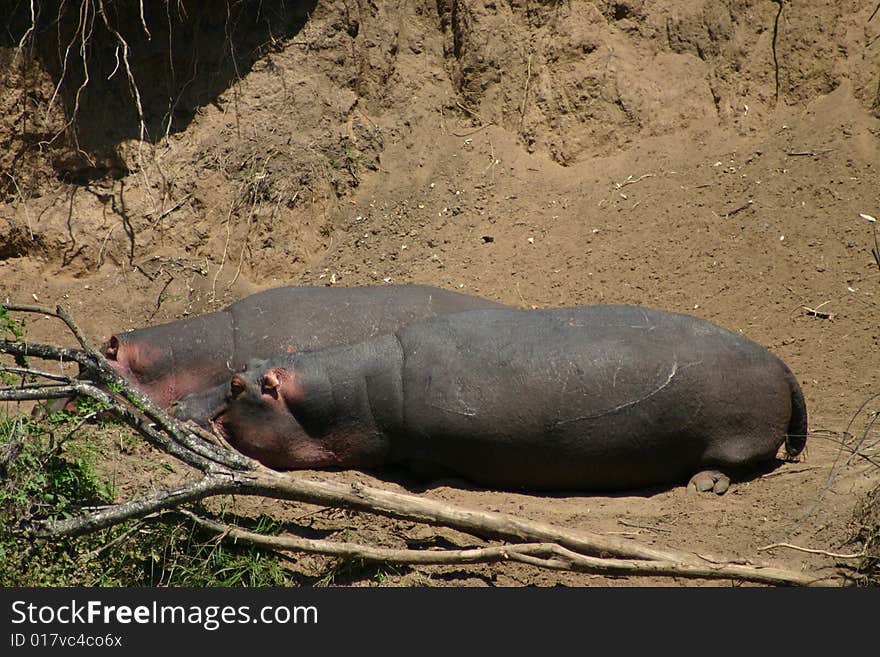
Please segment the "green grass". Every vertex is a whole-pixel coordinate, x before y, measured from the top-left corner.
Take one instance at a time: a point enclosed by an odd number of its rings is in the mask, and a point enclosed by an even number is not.
[[[166,536],[166,540],[150,553],[149,586],[229,587],[238,586],[283,586],[292,584],[289,576],[282,567],[277,556],[260,548],[231,546],[214,540],[204,541],[181,523],[175,532]],[[269,517],[262,516],[250,531],[267,534],[277,533],[277,526]]]
[[[97,475],[99,460],[125,442],[125,429],[106,422],[88,426],[68,438],[70,431],[85,411],[81,408],[76,415],[58,414],[38,422],[27,416],[0,416],[0,586],[193,586],[204,587],[235,586],[285,586],[293,583],[276,554],[256,548],[229,545],[206,538],[194,530],[190,520],[177,516],[130,522],[82,537],[45,540],[34,539],[30,531],[35,522],[71,517],[91,507],[114,502],[114,487]],[[251,526],[252,531],[277,534],[278,526],[265,516]]]

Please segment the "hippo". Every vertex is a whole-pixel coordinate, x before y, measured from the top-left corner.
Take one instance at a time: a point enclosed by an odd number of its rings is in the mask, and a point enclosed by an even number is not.
[[[353,287],[297,286],[280,287],[253,294],[219,311],[181,320],[113,335],[103,347],[103,353],[118,372],[163,408],[168,409],[179,419],[190,419],[205,425],[210,414],[224,399],[230,375],[242,369],[250,359],[267,357],[277,352],[294,352],[357,342],[393,331],[414,320],[477,308],[503,306],[489,300],[425,285],[386,285]]]
[[[396,464],[422,477],[459,477],[485,487],[519,490],[622,490],[689,482],[690,488],[722,494],[732,475],[774,460],[781,445],[792,458],[804,448],[807,432],[806,405],[797,379],[781,360],[753,341],[700,318],[636,306],[599,305],[535,310],[504,308],[479,309],[416,321],[388,335],[344,347],[272,356],[231,377],[226,402],[213,419],[214,428],[236,449],[274,469],[347,468],[373,470]]]

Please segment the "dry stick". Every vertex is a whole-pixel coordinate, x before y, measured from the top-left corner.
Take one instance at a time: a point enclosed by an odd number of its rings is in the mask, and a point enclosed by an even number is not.
[[[877,227],[876,221],[871,221],[872,227],[874,245],[872,249],[872,253],[879,270],[880,268],[880,244],[878,244],[878,240]]]
[[[35,4],[36,0],[30,0],[30,11],[31,21],[26,31],[20,40],[13,58],[13,65],[19,53],[23,51],[24,47],[27,42],[30,35],[34,33],[36,26],[36,15]]]
[[[774,65],[775,81],[775,101],[778,102],[779,96],[779,66],[777,54],[777,49],[778,27],[780,17],[783,10],[783,0],[772,0],[779,5],[774,21],[772,39],[772,52]]]
[[[141,529],[142,523],[138,522],[118,536],[114,539],[98,548],[91,551],[86,554],[87,559],[94,559],[99,557],[104,553],[118,545],[127,539],[132,534]]]
[[[157,412],[154,418],[147,408],[144,413],[172,436],[172,440],[150,426],[148,419],[133,412],[114,398],[88,381],[67,378],[64,385],[51,384],[38,388],[0,388],[0,401],[23,401],[70,398],[79,395],[88,396],[106,405],[124,421],[145,436],[150,442],[175,457],[203,471],[215,468],[218,464],[245,463],[248,459],[228,450],[221,450],[195,436],[183,431],[161,410],[154,408]],[[0,344],[0,353],[40,357],[59,360],[54,353],[56,349],[47,345],[13,342],[2,340]],[[68,360],[75,360],[90,370],[104,373],[95,363],[92,355],[78,350],[60,350]],[[135,399],[134,403],[139,403],[138,397],[145,397],[140,393],[132,390],[126,382],[120,386],[126,394]],[[0,367],[0,371],[9,371],[14,368]]]
[[[700,558],[692,553],[670,550],[661,550],[584,531],[569,531],[544,523],[531,521],[507,514],[464,508],[416,496],[369,487],[356,483],[345,485],[323,481],[310,481],[262,468],[252,472],[239,474],[237,478],[247,482],[248,494],[264,494],[318,504],[337,506],[403,519],[442,525],[487,537],[521,541],[555,542],[578,551],[650,559],[692,562],[699,562]]]
[[[40,536],[79,535],[172,507],[183,502],[221,494],[260,495],[309,503],[348,508],[401,519],[443,525],[483,536],[521,541],[553,541],[579,551],[649,559],[701,562],[696,555],[684,552],[664,551],[586,532],[573,532],[499,513],[467,509],[411,495],[371,488],[358,484],[347,485],[330,482],[305,480],[259,466],[252,473],[216,471],[199,480],[171,490],[159,492],[136,501],[110,506],[99,511],[74,518],[42,523],[38,532]]]
[[[161,220],[181,207],[193,194],[191,193],[192,192],[188,193],[175,203],[169,208],[163,211],[155,220],[152,224],[154,228]]]
[[[68,382],[72,379],[66,375],[56,374],[33,369],[31,368],[9,367],[3,367],[3,371],[12,374],[23,376],[36,376],[60,382]],[[47,384],[24,384],[28,387],[42,387]],[[20,386],[9,386],[9,388],[16,388]]]
[[[309,539],[289,536],[266,536],[207,519],[187,511],[182,511],[202,529],[217,534],[220,539],[277,550],[289,550],[383,563],[422,565],[441,565],[506,561],[519,561],[540,567],[561,570],[570,570],[607,575],[667,575],[694,578],[734,578],[774,584],[809,585],[818,583],[821,579],[800,573],[768,568],[762,569],[731,565],[712,566],[639,560],[615,559],[592,557],[577,553],[553,543],[532,543],[454,550],[419,550],[380,548],[362,544]]]
[[[626,180],[621,183],[614,183],[615,189],[620,189],[628,185],[637,183],[644,179],[657,175],[653,173],[648,173],[642,175],[635,179],[630,175]]]
[[[9,311],[41,314],[61,319],[71,331],[85,351],[98,353],[94,346],[82,332],[64,307],[59,305],[54,309],[48,307],[28,305],[8,304],[3,304],[3,307]]]
[[[844,430],[843,435],[847,436],[852,435],[850,431],[854,422],[864,409],[874,400],[880,398],[880,393],[876,393],[868,397],[855,412]],[[867,430],[858,442],[851,449],[852,451],[845,465],[849,466],[857,455],[862,456],[859,451],[867,436]],[[834,469],[837,465],[837,458],[829,476],[829,484]]]
[[[776,543],[757,548],[760,551],[770,550],[781,547],[812,554],[818,554],[828,556],[833,558],[848,559],[855,559],[864,557],[867,554],[865,549],[857,553],[849,554],[834,553],[826,550],[818,549],[806,548],[791,544],[782,542],[783,543]]]
[[[195,502],[214,495],[236,492],[237,485],[227,473],[211,473],[195,482],[167,491],[161,491],[122,504],[112,505],[97,511],[65,520],[41,521],[34,523],[33,532],[36,537],[45,538],[64,536],[76,537],[110,527],[135,518],[141,518],[155,512],[189,502]]]
[[[519,131],[521,132],[523,127],[526,107],[528,97],[529,85],[531,78],[531,65],[533,52],[528,55],[527,68],[527,77],[524,86],[523,97],[520,109]]]

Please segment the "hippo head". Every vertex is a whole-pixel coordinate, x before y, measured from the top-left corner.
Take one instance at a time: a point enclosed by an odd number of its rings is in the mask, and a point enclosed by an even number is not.
[[[112,335],[101,351],[114,369],[123,377],[150,397],[161,407],[167,407],[178,395],[174,390],[173,384],[169,379],[171,355],[164,349],[153,343],[139,340],[126,339],[126,335]]]
[[[163,327],[153,329],[143,329],[112,336],[103,347],[103,354],[118,373],[150,398],[161,408],[168,408],[181,397],[220,383],[228,376],[228,360],[219,348],[212,354],[213,358],[198,358],[199,350],[186,350],[187,335],[181,341]]]
[[[226,404],[213,419],[216,428],[233,447],[269,467],[280,469],[317,468],[341,465],[340,461],[317,431],[309,432],[297,415],[308,414],[305,390],[300,374],[291,367],[255,367],[251,364],[246,371],[233,375],[230,381]]]

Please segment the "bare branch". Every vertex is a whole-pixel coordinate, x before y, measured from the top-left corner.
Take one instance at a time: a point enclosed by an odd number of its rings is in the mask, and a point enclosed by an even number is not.
[[[140,518],[160,510],[172,508],[184,503],[197,501],[213,495],[235,492],[238,484],[229,477],[215,473],[204,477],[197,481],[169,491],[158,492],[123,504],[113,505],[94,512],[69,519],[37,522],[34,526],[34,535],[43,538],[49,538],[63,535],[75,537],[110,527],[132,519]]]
[[[75,362],[88,368],[95,367],[93,359],[83,350],[59,347],[44,344],[2,339],[0,343],[0,354],[4,353],[14,356],[34,357],[46,360],[68,361]]]
[[[663,575],[693,578],[732,578],[773,584],[804,585],[816,584],[824,580],[806,574],[772,568],[749,567],[736,564],[706,565],[692,565],[683,563],[605,558],[586,556],[551,542],[519,544],[457,550],[419,550],[380,548],[362,544],[310,539],[288,536],[266,536],[210,520],[189,512],[184,511],[201,529],[216,534],[223,540],[277,550],[289,550],[383,563],[418,565],[441,565],[497,562],[509,560],[522,562],[539,567],[560,570],[569,570],[608,575]]]
[[[259,495],[355,509],[392,517],[446,526],[481,537],[555,545],[549,552],[553,558],[540,560],[528,549],[521,554],[508,545],[510,558],[550,568],[621,574],[646,574],[702,578],[734,578],[767,583],[805,585],[834,579],[768,567],[735,564],[683,551],[655,549],[629,540],[623,540],[582,531],[571,531],[501,513],[477,511],[422,498],[358,485],[346,486],[330,482],[302,480],[260,467],[256,471],[247,473],[214,473],[195,483],[72,519],[44,525],[40,536],[79,535],[187,502],[219,494]],[[309,551],[318,551],[319,543],[301,543]],[[233,535],[235,530],[224,527],[222,531]],[[608,560],[604,555],[616,555],[616,560]],[[341,555],[335,546],[331,554]],[[292,542],[289,549],[299,549]]]

